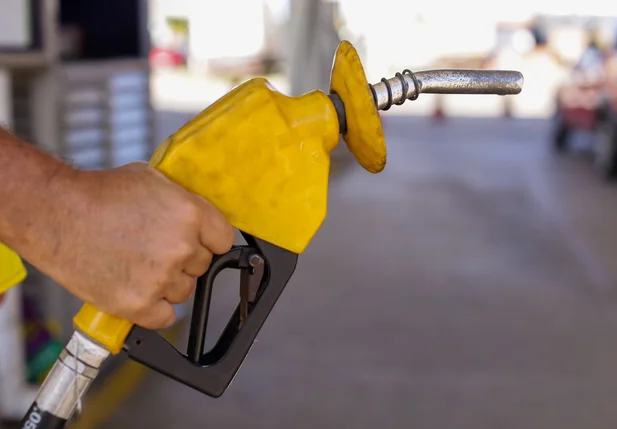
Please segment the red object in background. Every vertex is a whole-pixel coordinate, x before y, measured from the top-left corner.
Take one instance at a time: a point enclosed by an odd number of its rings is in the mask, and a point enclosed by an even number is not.
[[[4,299],[4,294],[0,294],[0,303],[1,305]]]
[[[150,50],[149,61],[151,66],[156,67],[169,67],[167,68],[180,67],[187,65],[187,59],[185,55],[181,52],[177,50],[170,48],[159,47],[155,47]]]
[[[444,104],[444,101],[442,96],[438,94],[436,100],[436,104],[435,109],[433,113],[432,118],[434,122],[442,122],[444,121],[446,117],[443,104]]]
[[[573,69],[568,80],[558,88],[555,101],[555,112],[551,144],[556,152],[564,152],[568,149],[574,134],[581,131],[590,132],[596,136],[593,145],[593,161],[595,170],[603,179],[617,179],[617,66],[617,51],[604,52],[590,47]]]
[[[586,70],[574,70],[569,80],[557,90],[556,109],[561,121],[570,129],[577,129],[589,131],[596,131],[600,117],[598,113],[602,106],[605,89],[605,77],[604,73],[594,73],[586,76]]]

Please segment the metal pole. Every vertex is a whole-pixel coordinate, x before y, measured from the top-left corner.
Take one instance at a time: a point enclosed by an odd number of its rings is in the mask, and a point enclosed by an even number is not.
[[[334,26],[334,21],[336,10],[336,2],[320,0],[292,0],[291,6],[290,27],[289,37],[291,41],[289,48],[290,78],[291,95],[299,95],[318,88],[328,93],[329,87],[329,80],[333,56],[340,41]]]
[[[319,2],[312,0],[292,0],[291,5],[290,24],[289,22],[291,42],[289,48],[289,60],[290,68],[289,73],[290,87],[291,95],[299,95],[306,92],[307,88],[312,88],[310,64],[311,65],[310,57],[312,53],[309,41],[314,38],[314,31],[317,19],[317,10],[319,6]]]

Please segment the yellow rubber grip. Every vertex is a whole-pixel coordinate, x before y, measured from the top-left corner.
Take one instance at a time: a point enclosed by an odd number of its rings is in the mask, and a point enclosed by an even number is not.
[[[76,328],[93,340],[97,342],[108,350],[112,354],[118,354],[123,348],[125,341],[133,326],[132,322],[104,313],[86,302],[82,307],[73,320]]]

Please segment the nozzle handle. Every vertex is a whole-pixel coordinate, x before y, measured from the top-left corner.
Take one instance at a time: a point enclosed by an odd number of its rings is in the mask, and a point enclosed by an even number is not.
[[[438,69],[418,72],[413,72],[406,70],[402,73],[397,73],[394,78],[387,79],[383,78],[380,82],[371,86],[376,105],[379,110],[387,110],[394,104],[403,104],[407,99],[415,100],[420,93],[447,94],[479,94],[512,95],[518,94],[522,91],[524,80],[523,76],[519,71],[500,70]]]

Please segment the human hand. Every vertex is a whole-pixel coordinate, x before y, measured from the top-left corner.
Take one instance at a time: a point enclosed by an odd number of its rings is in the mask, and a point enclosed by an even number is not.
[[[57,216],[54,228],[40,242],[39,250],[29,256],[30,262],[78,297],[103,311],[123,318],[148,329],[158,329],[170,326],[176,320],[173,305],[188,300],[194,291],[196,278],[207,271],[213,255],[227,252],[234,243],[234,230],[221,213],[207,200],[184,189],[167,178],[160,172],[144,163],[133,163],[114,169],[99,171],[70,171],[59,181],[60,191],[66,186],[62,216]]]

